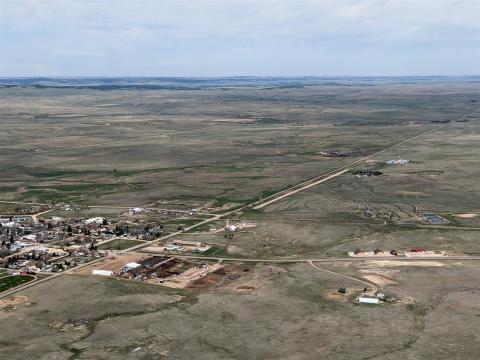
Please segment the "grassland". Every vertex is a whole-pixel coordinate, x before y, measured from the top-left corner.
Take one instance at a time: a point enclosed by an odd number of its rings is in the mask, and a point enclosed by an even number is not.
[[[358,177],[349,172],[260,209],[235,213],[175,238],[213,244],[207,255],[256,260],[237,264],[239,277],[179,291],[131,281],[65,274],[20,293],[30,299],[7,313],[0,313],[2,354],[11,358],[70,359],[257,359],[474,359],[480,351],[477,327],[480,297],[476,284],[480,270],[477,262],[446,262],[427,260],[417,263],[380,261],[355,262],[344,259],[344,252],[357,248],[409,249],[414,246],[480,255],[480,198],[478,161],[480,125],[478,114],[473,114],[452,125],[356,165],[354,169],[374,169],[384,172],[380,177]],[[119,216],[127,207],[146,206],[216,213],[234,209],[409,138],[470,114],[480,103],[477,81],[435,79],[428,81],[385,81],[314,84],[296,87],[256,86],[193,90],[110,88],[2,88],[0,147],[0,198],[7,201],[64,202],[106,207],[71,212],[72,216]],[[288,259],[341,258],[340,262],[316,263],[320,268],[349,276],[378,281],[380,289],[403,300],[393,305],[362,306],[337,295],[338,287],[363,288],[358,282],[317,269],[307,262],[287,265],[262,263],[261,259]],[[227,236],[210,228],[223,229],[227,220],[232,224],[245,222],[255,224]],[[438,213],[450,222],[436,227],[421,221],[421,213]],[[149,219],[175,228],[194,224],[202,219],[159,219]],[[134,240],[115,240],[100,246],[121,249],[138,243]],[[411,160],[406,166],[387,166],[384,161],[398,157]],[[347,152],[346,157],[326,156],[328,152]],[[47,214],[66,216],[65,212],[55,211]],[[366,207],[377,215],[365,216]],[[17,205],[1,205],[7,211]]]
[[[3,321],[10,325],[2,328],[2,349],[4,356],[16,358],[18,354],[29,358],[33,353],[42,354],[42,358],[133,359],[171,357],[179,359],[188,358],[194,352],[196,359],[255,358],[272,359],[296,357],[307,359],[329,358],[352,359],[375,357],[395,360],[401,357],[446,359],[459,352],[465,358],[473,358],[478,351],[478,333],[464,331],[475,328],[480,294],[474,288],[475,279],[479,276],[478,267],[468,269],[459,264],[446,267],[429,266],[401,268],[393,265],[381,268],[373,264],[367,269],[389,273],[394,282],[389,289],[398,296],[416,298],[416,305],[401,304],[376,307],[357,305],[324,297],[325,293],[341,286],[356,288],[356,284],[316,270],[305,264],[287,266],[252,265],[246,275],[259,280],[248,283],[256,289],[244,294],[234,289],[242,284],[242,278],[230,282],[228,286],[207,292],[170,290],[162,287],[121,281],[105,278],[66,275],[23,292],[33,304],[21,306],[3,315]],[[355,264],[328,266],[331,270],[354,274],[358,270]],[[449,278],[449,282],[431,282],[431,276]],[[28,323],[20,319],[35,320]]]
[[[216,206],[237,206],[338,166],[359,156],[379,149],[398,140],[437,126],[434,122],[459,118],[474,106],[471,100],[476,98],[475,85],[468,84],[407,84],[391,86],[321,86],[296,89],[233,89],[227,92],[217,89],[197,91],[177,90],[134,91],[118,90],[11,88],[1,89],[2,103],[0,108],[2,121],[0,166],[4,172],[1,190],[2,199],[45,202],[60,201],[94,205],[141,206],[160,200],[169,205],[185,207]],[[350,158],[326,158],[319,153],[323,151],[344,151],[353,153]],[[255,121],[266,118],[280,120],[276,122]],[[426,100],[422,94],[426,92],[432,93]]]
[[[0,280],[0,292],[2,292],[14,287],[15,287],[28,282],[34,280],[34,277],[29,275],[15,275],[13,276],[1,277]]]
[[[144,241],[135,240],[127,239],[115,239],[99,245],[98,244],[98,249],[103,250],[122,250],[144,243]]]

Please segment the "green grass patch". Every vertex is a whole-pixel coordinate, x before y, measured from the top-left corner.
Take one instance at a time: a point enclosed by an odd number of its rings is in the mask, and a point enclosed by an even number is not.
[[[107,172],[105,171],[86,170],[84,171],[65,170],[59,169],[54,169],[50,170],[36,170],[29,172],[29,175],[36,177],[42,178],[63,177],[72,177],[81,175],[85,175],[90,174],[88,175],[97,174],[107,174]]]
[[[34,277],[29,275],[13,275],[15,276],[11,276],[0,278],[0,292],[2,292],[28,282],[34,280]]]
[[[224,247],[212,246],[211,248],[201,253],[202,255],[211,256],[228,256],[226,247]]]
[[[123,250],[146,242],[138,240],[118,239],[116,239],[102,244],[98,246],[99,251],[100,250]]]

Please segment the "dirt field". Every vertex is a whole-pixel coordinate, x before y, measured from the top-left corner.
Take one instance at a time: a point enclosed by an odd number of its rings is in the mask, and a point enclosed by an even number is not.
[[[123,254],[119,255],[116,255],[105,258],[105,260],[96,263],[82,268],[78,270],[72,271],[77,274],[84,275],[91,275],[93,270],[106,270],[115,272],[119,272],[127,263],[132,262],[136,262],[147,256],[140,254]]]
[[[0,299],[0,309],[6,309],[4,308],[14,307],[19,305],[28,301],[30,299],[26,296],[14,296],[10,298]]]
[[[162,283],[162,285],[173,288],[182,289],[186,287],[191,283],[208,275],[209,273],[214,272],[223,267],[219,264],[212,264],[205,267],[198,266],[200,267],[194,267],[187,270],[177,276],[168,278]]]
[[[451,359],[457,357],[471,359],[480,351],[477,332],[464,331],[475,327],[480,301],[480,293],[474,284],[480,273],[478,267],[465,264],[459,264],[442,267],[429,266],[399,267],[393,277],[395,284],[388,284],[383,291],[394,294],[406,302],[375,307],[363,306],[340,299],[333,292],[340,287],[359,289],[355,283],[314,269],[306,264],[284,266],[256,266],[236,268],[229,274],[241,274],[240,278],[230,280],[223,278],[224,284],[200,289],[183,290],[107,278],[66,275],[25,291],[21,296],[28,296],[31,305],[18,307],[2,316],[2,321],[12,325],[1,329],[3,355],[14,359],[27,358],[34,353],[41,359],[68,359],[75,354],[80,358],[136,359],[168,357],[182,359],[195,352],[197,359],[246,358],[258,358],[259,353],[266,359],[290,358],[319,359],[317,357],[339,359],[365,359],[374,357],[387,359],[416,358]],[[342,265],[325,265],[331,270],[353,275],[358,271],[358,264]],[[449,281],[431,281],[433,275]]]

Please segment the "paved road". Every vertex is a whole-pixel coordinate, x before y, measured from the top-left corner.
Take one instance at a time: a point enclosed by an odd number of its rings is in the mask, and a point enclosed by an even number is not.
[[[154,243],[162,241],[193,229],[197,227],[223,218],[236,212],[240,212],[250,207],[256,208],[260,208],[291,195],[316,185],[334,177],[340,175],[349,170],[349,168],[359,163],[400,146],[406,143],[432,133],[436,132],[464,119],[474,113],[478,112],[478,109],[456,120],[417,135],[406,139],[384,149],[350,163],[346,165],[325,173],[284,190],[263,199],[230,211],[220,214],[179,231],[157,239],[149,244],[140,244],[121,251],[123,253],[139,249]],[[339,258],[303,259],[258,259],[236,258],[205,257],[199,256],[183,256],[176,256],[182,258],[190,258],[223,261],[260,262],[285,263],[306,262],[310,263],[315,262],[352,261],[398,260],[411,261],[439,260],[443,261],[450,260],[471,260],[475,261],[480,260],[480,257],[471,256],[445,257],[411,258],[394,258],[390,257],[380,258]],[[58,273],[33,283],[24,285],[1,294],[0,298],[8,296],[14,293],[65,274],[83,267],[102,261],[105,258],[99,258],[89,263],[80,265],[73,269],[62,273]],[[16,202],[0,201],[4,203],[22,203]]]
[[[270,200],[262,203],[252,208],[255,209],[260,209],[284,198],[319,184],[341,175],[351,169],[348,168],[343,170],[342,170],[333,174],[316,181],[315,181],[300,188],[293,190],[287,192],[281,195],[277,196]]]
[[[265,198],[249,205],[255,209],[259,209],[281,199],[299,192],[321,183],[331,178],[342,174],[347,171],[352,167],[360,163],[405,144],[412,141],[441,130],[479,111],[480,110],[474,110],[468,114],[442,125],[414,136],[410,137],[388,147],[369,155],[356,160],[345,165],[319,175],[319,176],[313,178],[296,185]]]
[[[238,262],[275,263],[279,264],[286,263],[307,263],[320,270],[351,279],[362,283],[370,287],[374,286],[372,283],[352,277],[322,269],[315,265],[314,263],[354,262],[377,261],[387,260],[390,261],[406,261],[410,262],[425,261],[480,261],[480,256],[454,256],[432,257],[418,257],[413,258],[405,257],[377,257],[373,258],[365,257],[319,258],[273,258],[269,259],[259,258],[245,258],[221,257],[194,255],[175,255],[174,257],[182,259],[211,260],[221,262]],[[31,287],[56,278],[65,274],[72,274],[72,272],[84,267],[89,266],[98,262],[105,260],[105,258],[98,258],[88,263],[82,264],[72,269],[60,273],[56,273],[44,279],[23,285],[0,294],[0,298],[8,297],[17,292],[27,289]],[[142,244],[117,252],[120,253],[127,253],[146,245]],[[163,238],[167,238],[175,236],[182,232],[176,232]],[[147,254],[157,255],[159,253],[149,252],[141,252]]]
[[[386,261],[384,260],[393,261],[406,261],[410,262],[433,261],[480,261],[480,256],[462,256],[414,257],[395,256],[387,257],[345,257],[337,258],[333,257],[313,258],[296,258],[292,257],[286,258],[253,258],[231,257],[201,256],[203,255],[180,255],[174,254],[173,257],[184,259],[211,260],[225,262],[231,261],[236,262],[248,262],[271,263],[298,263],[321,262],[325,262],[329,263],[334,262],[345,262]],[[149,254],[158,254],[158,252],[141,251],[142,253]]]

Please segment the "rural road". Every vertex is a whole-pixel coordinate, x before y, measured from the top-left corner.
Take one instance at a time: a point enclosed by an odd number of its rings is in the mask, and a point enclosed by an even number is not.
[[[459,121],[463,120],[467,117],[479,111],[480,110],[475,110],[455,120],[453,120],[445,124],[406,139],[394,144],[374,153],[356,160],[345,165],[319,175],[313,178],[278,192],[277,193],[248,205],[254,209],[259,209],[284,198],[304,190],[340,175],[344,173],[354,166],[360,163],[401,146],[407,143],[433,133],[441,130]]]
[[[374,286],[372,283],[352,277],[320,268],[313,263],[328,263],[357,261],[380,261],[384,260],[393,261],[406,261],[410,262],[425,261],[480,261],[480,256],[455,256],[433,257],[420,257],[416,258],[400,257],[380,257],[370,258],[366,257],[358,258],[321,258],[313,259],[301,258],[297,259],[289,258],[261,259],[263,258],[243,258],[215,257],[186,255],[175,255],[174,257],[182,259],[210,260],[222,262],[227,262],[231,261],[236,262],[274,263],[278,264],[295,263],[307,263],[319,270],[354,280],[370,287]],[[82,264],[72,269],[60,273],[56,273],[46,278],[11,289],[0,294],[0,299],[10,296],[16,293],[66,274],[70,274],[79,269],[99,262],[106,259],[102,257],[88,263]],[[126,253],[140,247],[139,245],[131,248],[120,251],[117,253]],[[158,255],[158,253],[146,252],[141,252],[145,254]],[[176,235],[176,233],[168,235],[168,237]]]
[[[200,256],[202,255],[171,255],[171,256],[182,259],[186,259],[209,260],[225,262],[231,261],[236,262],[248,262],[271,263],[299,263],[322,262],[330,263],[335,262],[348,262],[352,261],[356,262],[375,261],[406,261],[410,262],[433,261],[480,261],[480,256],[440,256],[436,257],[432,256],[424,257],[405,257],[401,256],[379,257],[345,257],[337,258],[333,257],[313,258],[252,258],[230,257]],[[158,255],[158,252],[149,252],[145,251],[144,254]],[[130,250],[124,250],[124,252],[128,252]]]
[[[365,286],[365,285],[370,288],[370,292],[368,292],[372,295],[376,293],[379,289],[376,284],[375,284],[371,282],[367,281],[354,277],[335,272],[321,268],[315,265],[313,261],[308,261],[309,264],[314,268],[321,271],[341,277],[346,278],[353,281],[358,282]]]
[[[346,165],[325,173],[303,182],[258,201],[248,204],[237,209],[228,211],[222,214],[217,215],[179,231],[157,239],[149,244],[161,241],[191,230],[202,225],[218,220],[233,213],[242,211],[248,208],[260,209],[270,204],[336,177],[346,172],[353,166],[357,164],[400,146],[404,144],[441,130],[479,111],[475,110],[456,120],[453,120],[443,125],[409,138],[403,140],[384,149],[367,156],[361,158]],[[285,263],[293,262],[307,262],[314,266],[313,262],[357,261],[393,260],[398,258],[390,258],[392,257],[370,259],[368,258],[339,258],[303,259],[256,259],[234,258],[204,257],[192,256],[177,256],[180,258],[186,258],[225,261],[260,262]],[[454,256],[450,257],[406,258],[399,258],[404,261],[433,260],[439,261],[458,260],[476,261],[480,260],[479,256]],[[70,272],[72,270],[68,270],[62,273],[57,273],[41,280],[15,288],[0,294],[0,299],[22,290]],[[143,243],[121,251],[123,253],[139,249],[148,245]],[[103,260],[105,258],[100,258],[91,262],[77,266],[75,270],[79,268],[93,264]],[[14,202],[0,201],[6,203],[16,203]]]
[[[321,179],[306,185],[298,189],[289,191],[279,196],[277,196],[270,200],[262,203],[261,204],[254,207],[252,208],[255,209],[260,209],[284,198],[292,195],[296,193],[317,185],[324,182],[343,174],[349,170],[349,168],[347,168]]]

